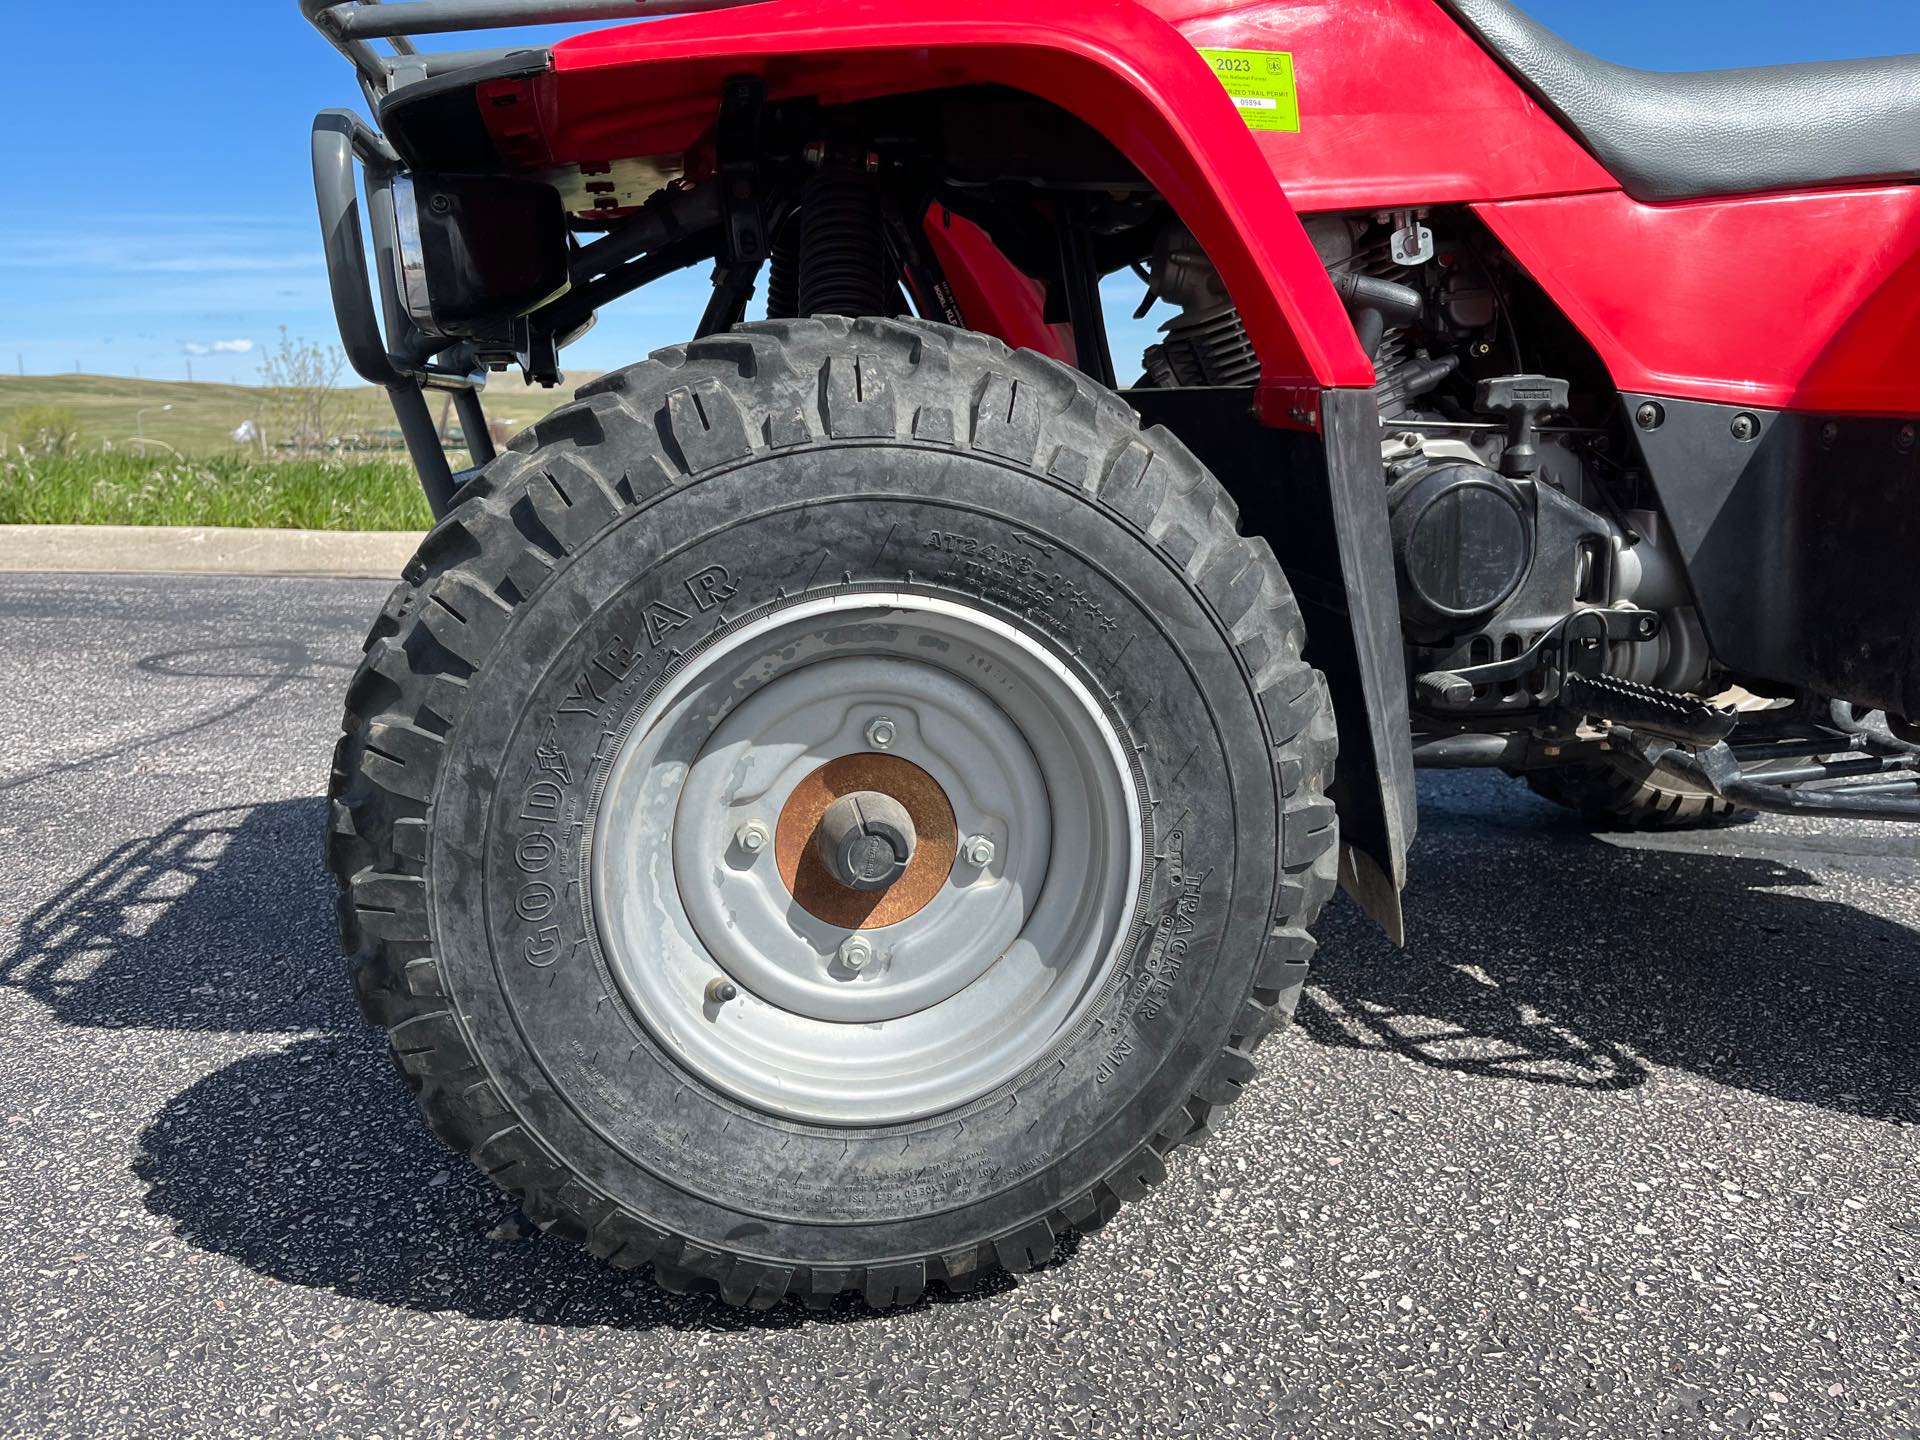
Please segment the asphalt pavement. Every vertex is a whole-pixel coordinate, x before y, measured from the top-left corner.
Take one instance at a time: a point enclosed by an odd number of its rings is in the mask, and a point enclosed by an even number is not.
[[[1343,900],[1322,923],[1323,953],[1297,1029],[1263,1051],[1264,1077],[1205,1150],[1181,1154],[1167,1183],[1049,1270],[886,1315],[849,1300],[821,1316],[787,1305],[761,1316],[661,1293],[517,1222],[513,1206],[430,1136],[347,994],[319,857],[324,779],[346,676],[386,585],[351,581],[3,575],[0,591],[0,1433],[25,1436],[647,1436],[1408,1434],[1901,1436],[1920,1431],[1920,833],[1853,823],[1766,819],[1708,836],[1596,837],[1504,777],[1426,777],[1407,950],[1396,951]]]

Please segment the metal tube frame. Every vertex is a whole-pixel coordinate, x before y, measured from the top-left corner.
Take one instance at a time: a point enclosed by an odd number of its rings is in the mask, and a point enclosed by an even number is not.
[[[349,110],[328,110],[316,117],[312,133],[312,165],[333,309],[350,365],[360,377],[385,389],[435,519],[445,514],[458,484],[425,397],[426,389],[454,391],[470,449],[477,464],[491,458],[492,445],[477,396],[486,379],[465,342],[444,342],[424,334],[409,319],[397,291],[394,260],[397,243],[389,190],[402,165],[393,147]],[[366,259],[366,235],[360,215],[359,174],[364,168],[381,304],[377,314]]]
[[[383,4],[375,0],[299,0],[302,15],[353,65],[370,106],[377,108],[382,98],[411,81],[495,62],[516,51],[509,48],[434,53],[416,51],[414,37],[500,29],[525,25],[625,21],[738,7],[765,0],[399,0]],[[388,53],[376,48],[374,41],[386,41]]]
[[[385,389],[435,519],[445,514],[464,475],[454,473],[424,393],[427,389],[451,390],[468,448],[476,467],[494,459],[495,451],[479,394],[487,379],[469,345],[426,335],[412,322],[397,291],[392,184],[405,170],[394,147],[350,110],[325,110],[315,119],[312,136],[312,160],[333,308],[350,364],[359,376]],[[728,8],[762,0],[395,0],[298,0],[302,14],[352,64],[368,106],[377,115],[382,101],[409,83],[491,65],[524,49],[509,48],[421,52],[413,37],[532,24],[627,20]],[[601,245],[615,254],[630,244],[636,254],[660,244],[651,218]],[[367,267],[359,188],[363,172],[378,282],[378,313]],[[596,302],[627,291],[626,276],[600,275],[593,291]],[[636,285],[648,267],[634,265]]]

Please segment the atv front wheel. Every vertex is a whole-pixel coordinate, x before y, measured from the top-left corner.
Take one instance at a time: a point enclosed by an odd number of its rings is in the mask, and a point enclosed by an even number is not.
[[[1323,681],[1303,660],[1300,613],[1266,544],[1237,535],[1233,504],[1183,447],[1081,375],[981,337],[916,323],[822,320],[760,324],[671,350],[590,384],[466,486],[384,610],[351,687],[334,776],[330,858],[359,991],[439,1134],[519,1197],[533,1220],[623,1267],[649,1263],[668,1289],[707,1285],[737,1305],[858,1292],[878,1306],[1047,1260],[1067,1229],[1095,1229],[1164,1175],[1164,1157],[1252,1078],[1254,1047],[1292,1011],[1314,945],[1306,929],[1335,883],[1334,732]]]

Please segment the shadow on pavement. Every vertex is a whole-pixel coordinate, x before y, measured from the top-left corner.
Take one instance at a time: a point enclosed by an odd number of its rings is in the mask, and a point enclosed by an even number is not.
[[[324,801],[307,799],[200,812],[115,849],[24,920],[15,952],[0,961],[0,982],[31,994],[64,1024],[108,1030],[231,1031],[295,1036],[283,1049],[250,1055],[212,1073],[175,1097],[141,1132],[135,1171],[148,1186],[144,1203],[191,1245],[228,1255],[271,1277],[401,1307],[547,1324],[732,1329],[865,1321],[879,1313],[848,1297],[817,1313],[792,1302],[765,1313],[737,1312],[708,1297],[667,1295],[638,1275],[614,1271],[575,1246],[532,1231],[511,1200],[430,1134],[376,1033],[360,1019],[338,946],[330,883],[320,862]],[[996,1275],[966,1296],[932,1295],[924,1304],[956,1303],[1004,1292],[1015,1282]]]
[[[1637,1087],[1655,1065],[1689,1071],[1718,1084],[1879,1120],[1920,1121],[1920,1066],[1913,1049],[1920,1027],[1920,932],[1845,903],[1790,892],[1827,883],[1813,873],[1757,853],[1741,831],[1679,837],[1601,837],[1496,776],[1423,782],[1423,835],[1407,900],[1408,946],[1397,952],[1344,902],[1323,923],[1321,951],[1297,1016],[1305,1035],[1329,1047],[1387,1052],[1439,1070],[1603,1092]],[[1445,802],[1464,795],[1487,802],[1467,808]]]
[[[320,860],[326,802],[316,798],[203,811],[183,817],[159,833],[121,844],[23,920],[16,950],[0,962],[0,983],[29,993],[66,1024],[96,1028],[260,1032],[300,1032],[357,1025],[341,961],[328,881]]]
[[[512,1203],[429,1134],[375,1036],[358,1019],[334,939],[330,886],[319,865],[322,802],[305,800],[203,812],[115,850],[24,921],[17,951],[0,963],[0,981],[37,997],[58,1019],[78,1027],[248,1031],[292,1036],[284,1048],[238,1059],[178,1094],[142,1131],[136,1171],[149,1187],[144,1202],[189,1242],[283,1280],[402,1307],[546,1324],[731,1328],[865,1320],[872,1312],[850,1299],[817,1316],[791,1303],[764,1315],[741,1314],[703,1297],[672,1297],[563,1243],[525,1233]],[[1424,815],[1407,952],[1394,951],[1346,904],[1328,915],[1321,961],[1299,1015],[1307,1036],[1326,1046],[1391,1052],[1411,1062],[1511,1081],[1621,1090],[1642,1083],[1651,1064],[1684,1068],[1718,1083],[1874,1118],[1920,1119],[1909,1046],[1920,1029],[1920,935],[1845,904],[1780,891],[1819,882],[1805,872],[1750,853],[1687,853],[1614,844],[1476,777],[1476,788],[1438,790]]]
[[[551,1325],[731,1330],[864,1322],[880,1315],[852,1296],[814,1313],[792,1300],[766,1312],[735,1311],[709,1296],[672,1296],[652,1285],[644,1272],[617,1272],[572,1243],[533,1232],[510,1199],[431,1135],[371,1032],[296,1041],[283,1050],[240,1059],[178,1095],[144,1130],[135,1171],[148,1186],[145,1203],[191,1245],[228,1255],[276,1279],[403,1308]],[[964,1303],[1011,1290],[1012,1279],[996,1275],[966,1296],[931,1295],[922,1305]]]

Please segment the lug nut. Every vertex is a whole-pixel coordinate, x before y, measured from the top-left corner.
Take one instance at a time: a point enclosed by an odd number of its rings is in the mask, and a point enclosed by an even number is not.
[[[737,998],[738,992],[734,984],[723,976],[715,976],[705,987],[705,999],[710,1003],[718,1005],[727,1003]]]
[[[881,716],[872,720],[866,728],[865,735],[868,744],[874,749],[885,749],[893,743],[896,735],[895,722],[890,717]]]
[[[735,842],[742,851],[751,855],[761,853],[771,840],[771,834],[766,824],[759,820],[752,820],[740,826],[735,835]]]
[[[873,960],[873,949],[870,941],[860,935],[855,935],[848,938],[841,946],[837,955],[838,962],[847,969],[857,973],[865,969]]]
[[[983,835],[976,835],[968,838],[964,843],[961,853],[966,862],[973,867],[983,869],[993,863],[997,850],[991,839]]]

